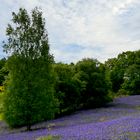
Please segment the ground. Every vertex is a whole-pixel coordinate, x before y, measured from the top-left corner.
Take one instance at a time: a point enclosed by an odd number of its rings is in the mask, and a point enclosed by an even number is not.
[[[103,108],[94,109],[75,112],[74,114],[57,119],[37,124],[33,126],[32,127],[33,131],[27,132],[25,131],[25,127],[18,129],[9,129],[7,125],[2,121],[0,123],[0,140],[41,140],[42,137],[44,137],[44,140],[49,140],[45,137],[47,137],[53,140],[140,140],[140,95],[135,95],[137,96],[131,96],[118,98],[114,100],[114,101]]]

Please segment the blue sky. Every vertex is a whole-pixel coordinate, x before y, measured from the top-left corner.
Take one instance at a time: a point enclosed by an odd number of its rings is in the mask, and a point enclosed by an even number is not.
[[[55,61],[59,62],[60,61],[68,63],[72,62],[76,62],[82,59],[88,57],[97,59],[102,62],[106,61],[109,58],[116,57],[120,53],[124,51],[132,51],[140,49],[140,0],[0,0],[0,22],[1,20],[0,29],[0,57],[7,55],[2,52],[2,41],[6,39],[5,32],[8,23],[10,23],[12,17],[11,15],[12,11],[17,12],[20,7],[26,8],[29,12],[36,6],[41,7],[43,15],[46,20],[46,26],[49,36],[50,51],[55,56]]]

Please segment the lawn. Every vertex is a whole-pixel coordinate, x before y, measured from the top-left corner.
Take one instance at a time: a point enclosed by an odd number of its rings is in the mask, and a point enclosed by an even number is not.
[[[77,112],[76,112],[72,115],[67,116],[54,120],[34,125],[34,126],[31,127],[36,130],[29,132],[24,131],[25,128],[23,128],[12,130],[12,134],[7,128],[7,132],[3,133],[4,131],[0,133],[0,139],[5,140],[23,140],[27,139],[34,140],[139,140],[140,138],[140,95],[136,95],[138,96],[133,96],[123,97],[115,99],[113,103],[110,104],[106,107],[98,109],[85,110]]]

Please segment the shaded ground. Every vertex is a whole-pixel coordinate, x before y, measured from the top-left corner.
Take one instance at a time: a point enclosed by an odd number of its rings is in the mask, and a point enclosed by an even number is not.
[[[140,95],[136,95],[138,96],[132,96],[119,98],[114,100],[115,101],[107,106],[109,107],[103,108],[90,110],[82,111],[77,112],[72,115],[63,117],[55,120],[50,121],[37,124],[31,127],[36,130],[29,132],[25,132],[25,128],[24,127],[19,129],[10,130],[4,122],[0,122],[0,140],[36,140],[38,137],[43,136],[49,135],[57,136],[57,139],[68,140],[122,140],[140,140]]]

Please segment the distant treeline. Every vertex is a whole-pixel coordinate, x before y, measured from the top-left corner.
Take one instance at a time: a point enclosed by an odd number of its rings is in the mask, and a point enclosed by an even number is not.
[[[31,130],[31,125],[38,122],[55,118],[63,115],[68,114],[80,109],[94,108],[103,106],[109,102],[112,101],[113,97],[120,95],[129,95],[140,94],[140,50],[132,52],[128,51],[118,55],[118,57],[110,59],[103,64],[95,59],[87,58],[83,59],[75,64],[71,63],[72,64],[55,63],[53,56],[49,52],[48,36],[45,27],[45,21],[42,17],[42,13],[36,7],[32,12],[31,18],[25,9],[20,9],[18,14],[13,13],[13,20],[14,26],[9,24],[6,31],[8,38],[8,40],[3,47],[5,51],[12,55],[6,59],[0,59],[0,84],[4,86],[3,118],[11,127],[18,127],[26,125],[28,130]]]

